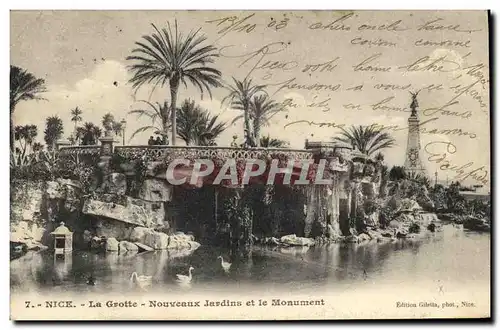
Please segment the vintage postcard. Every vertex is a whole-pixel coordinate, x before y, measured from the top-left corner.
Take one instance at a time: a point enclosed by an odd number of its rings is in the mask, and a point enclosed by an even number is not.
[[[10,246],[11,319],[17,320],[242,320],[491,318],[491,261],[489,11],[334,11],[45,11],[10,11],[10,175],[11,179]]]

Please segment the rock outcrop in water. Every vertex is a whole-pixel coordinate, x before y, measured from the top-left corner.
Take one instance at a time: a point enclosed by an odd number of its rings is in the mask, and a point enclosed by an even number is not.
[[[151,179],[145,180],[136,198],[125,195],[127,188],[125,175],[118,173],[107,174],[107,183],[103,184],[98,192],[84,196],[78,181],[60,179],[53,181],[35,183],[30,181],[14,182],[11,197],[12,201],[11,216],[11,244],[16,256],[21,255],[27,250],[51,247],[52,243],[48,233],[52,231],[59,221],[65,221],[75,234],[75,248],[90,248],[96,250],[119,251],[143,251],[167,249],[193,251],[199,247],[193,236],[180,233],[168,235],[169,226],[165,202],[171,199],[171,190],[161,180]]]
[[[163,250],[179,250],[194,251],[201,245],[195,241],[193,235],[187,235],[181,232],[176,233],[172,235],[168,235],[162,232],[158,232],[150,228],[140,227],[135,227],[126,239],[119,241],[115,237],[99,238],[95,237],[95,241],[105,240],[105,251],[133,252]],[[99,244],[95,245],[97,249],[102,249],[102,245]]]

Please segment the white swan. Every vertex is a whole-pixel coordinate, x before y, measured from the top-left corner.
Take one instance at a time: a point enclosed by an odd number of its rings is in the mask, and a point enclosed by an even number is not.
[[[228,262],[225,262],[222,256],[220,256],[216,259],[221,259],[221,265],[224,271],[227,272],[228,272],[232,264]]]
[[[188,274],[189,274],[188,276],[180,274],[177,274],[177,281],[180,283],[190,283],[192,279],[192,270],[194,270],[194,269],[191,265],[189,268]]]
[[[142,289],[144,289],[152,284],[152,276],[144,276],[146,275],[137,276],[139,275],[135,272],[133,272],[130,278],[130,282],[135,284],[141,288]]]

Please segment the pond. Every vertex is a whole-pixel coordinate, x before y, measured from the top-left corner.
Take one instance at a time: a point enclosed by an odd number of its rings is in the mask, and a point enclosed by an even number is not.
[[[202,246],[190,255],[161,251],[121,256],[117,253],[97,254],[77,250],[63,260],[57,260],[49,251],[33,252],[11,262],[11,292],[16,293],[104,293],[113,292],[118,293],[144,290],[131,283],[130,279],[133,272],[142,275],[152,276],[152,286],[145,290],[157,293],[161,292],[170,293],[185,291],[215,294],[227,292],[238,292],[244,289],[270,292],[291,289],[295,291],[311,292],[326,291],[331,292],[351,290],[360,286],[376,286],[389,285],[394,288],[410,284],[419,287],[432,287],[443,289],[441,283],[446,283],[446,289],[459,288],[470,285],[485,293],[490,291],[490,234],[473,232],[449,225],[443,225],[443,230],[435,233],[427,232],[425,238],[401,240],[385,243],[369,242],[358,244],[336,244],[307,248],[274,248],[254,247],[251,258],[247,261],[233,264],[228,274],[224,272],[217,257],[221,255],[227,260],[228,251],[208,246]],[[187,274],[189,266],[194,267],[192,282],[189,286],[180,286],[175,280],[177,274]],[[87,284],[89,278],[95,279],[95,285]]]

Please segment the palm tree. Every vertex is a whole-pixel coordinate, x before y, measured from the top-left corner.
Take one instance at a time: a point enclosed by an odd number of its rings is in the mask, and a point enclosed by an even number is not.
[[[426,175],[415,172],[409,172],[407,175],[407,179],[418,183],[423,185],[429,188],[431,184],[430,180]]]
[[[43,145],[39,142],[35,142],[32,146],[33,153],[34,152],[38,152],[43,150]]]
[[[181,139],[185,141],[186,145],[201,145],[199,146],[216,145],[215,140],[226,128],[226,124],[218,121],[218,115],[212,117],[209,112],[196,105],[194,101],[185,100],[180,109],[178,115],[178,128],[179,126],[178,134]]]
[[[168,132],[171,127],[171,125],[168,120],[164,119],[169,117],[171,108],[168,105],[167,100],[162,104],[158,102],[154,104],[144,100],[139,101],[146,104],[149,106],[149,109],[139,109],[131,110],[128,114],[134,114],[138,115],[138,119],[144,116],[148,117],[152,121],[151,125],[144,126],[138,129],[131,135],[130,139],[134,138],[136,134],[144,132],[148,130],[154,130],[154,134],[158,134],[163,136],[163,140],[166,144]],[[161,121],[161,126],[156,125],[159,118]]]
[[[83,121],[81,116],[83,113],[83,112],[78,106],[71,110],[71,121],[73,121],[75,126],[74,131],[76,133],[78,121],[79,122]]]
[[[260,131],[261,127],[269,124],[269,120],[277,113],[284,110],[284,107],[280,104],[269,98],[267,94],[262,94],[254,96],[249,105],[250,117],[253,121],[253,139],[257,142],[257,146],[260,146]],[[234,123],[243,118],[244,118],[244,114],[240,114],[231,122]]]
[[[245,144],[252,147],[258,145],[254,138],[250,120],[251,102],[254,97],[266,93],[264,89],[266,85],[253,85],[252,80],[245,78],[242,82],[233,77],[234,86],[229,85],[226,87],[229,91],[229,95],[224,98],[222,102],[229,101],[231,106],[235,109],[243,111],[245,139]]]
[[[205,90],[212,98],[211,88],[221,86],[220,81],[221,72],[214,68],[207,66],[207,64],[213,63],[218,56],[217,48],[212,45],[202,45],[207,39],[204,35],[199,33],[200,29],[190,32],[186,37],[178,31],[177,22],[175,20],[175,32],[167,22],[168,29],[164,28],[160,31],[153,23],[152,25],[155,31],[152,35],[143,36],[143,42],[136,42],[137,48],[132,50],[132,54],[125,59],[137,62],[129,66],[129,70],[134,74],[130,81],[136,90],[145,84],[154,84],[155,88],[158,86],[163,87],[167,81],[170,89],[171,103],[170,107],[172,128],[172,144],[175,145],[177,132],[176,119],[176,105],[179,86],[181,82],[187,87],[187,82],[198,88],[202,94]],[[168,117],[163,114],[162,119],[165,128]]]
[[[78,127],[77,130],[77,138],[81,140],[82,141],[82,145],[96,145],[98,142],[99,137],[102,135],[102,131],[99,127],[94,124],[90,122],[86,122],[83,126],[84,127]]]
[[[13,154],[13,159],[16,159],[14,144],[15,138],[14,126],[12,117],[17,105],[20,101],[33,100],[42,100],[41,93],[46,92],[45,79],[37,78],[26,70],[16,66],[10,65],[10,124],[11,136],[10,147]]]
[[[63,133],[63,123],[61,119],[57,116],[51,116],[46,119],[46,127],[44,133],[44,139],[49,149],[55,150],[56,141],[62,137]]]
[[[18,148],[19,154],[17,155],[18,159],[18,164],[24,164],[27,157],[33,150],[33,144],[38,132],[37,125],[25,125],[23,126],[16,126],[14,130],[15,140],[19,142],[20,147]]]
[[[353,148],[357,149],[362,153],[370,156],[376,152],[386,148],[389,148],[395,145],[395,139],[388,133],[381,129],[374,128],[373,126],[353,126],[348,130],[342,128],[341,136],[334,139],[338,141],[351,144]]]
[[[260,138],[260,145],[261,147],[272,148],[287,148],[289,144],[287,141],[282,140],[274,138],[270,138],[270,135]]]

